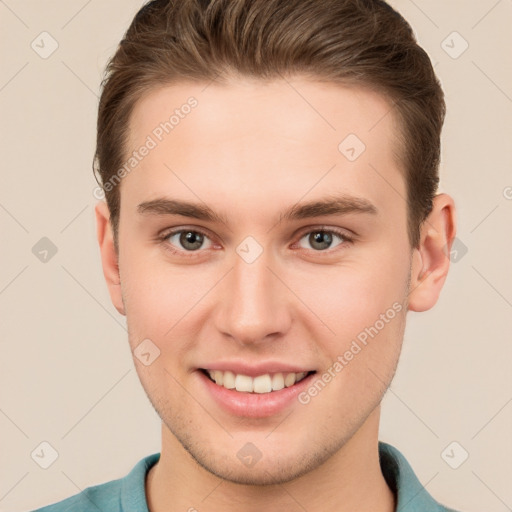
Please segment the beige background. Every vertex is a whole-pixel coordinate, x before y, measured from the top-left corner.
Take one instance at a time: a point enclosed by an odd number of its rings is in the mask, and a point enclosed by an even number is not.
[[[159,420],[140,386],[128,347],[125,321],[111,305],[102,274],[95,235],[92,161],[99,82],[105,64],[142,1],[138,0],[0,0],[1,73],[0,96],[2,131],[0,210],[2,264],[0,268],[1,347],[0,378],[0,511],[22,511],[63,499],[88,486],[124,476],[142,456],[159,451],[160,435]],[[397,375],[384,401],[380,438],[395,445],[406,455],[422,483],[439,500],[467,512],[504,512],[512,509],[512,346],[511,342],[512,297],[512,128],[512,0],[394,0],[392,4],[409,20],[436,67],[447,95],[448,115],[443,138],[442,190],[453,194],[458,208],[458,238],[468,251],[459,250],[438,305],[426,314],[410,313],[403,352]],[[57,460],[45,471],[30,456],[43,440],[49,442],[59,454]],[[30,47],[45,30],[58,42],[58,49],[45,60]],[[33,254],[32,247],[43,237],[49,238],[59,251],[44,264]],[[459,443],[450,454],[453,465],[466,450],[470,457],[455,470],[440,455],[452,441]],[[459,58],[452,58],[441,45],[455,56],[464,46],[456,31],[470,46]]]

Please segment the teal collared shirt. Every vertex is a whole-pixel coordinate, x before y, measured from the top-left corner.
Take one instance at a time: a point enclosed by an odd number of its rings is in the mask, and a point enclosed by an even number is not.
[[[122,478],[98,485],[86,488],[82,492],[57,503],[38,509],[32,512],[148,512],[145,490],[145,479],[149,469],[160,459],[160,453],[154,453],[139,461],[133,468],[129,474]],[[382,472],[388,484],[395,494],[397,501],[396,512],[457,512],[438,503],[425,489],[419,481],[408,462],[400,451],[388,444],[379,441],[379,453]]]

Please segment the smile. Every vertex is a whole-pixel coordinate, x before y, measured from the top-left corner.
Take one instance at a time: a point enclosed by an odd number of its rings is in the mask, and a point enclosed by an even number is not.
[[[281,390],[286,387],[290,387],[298,383],[309,375],[315,371],[297,373],[293,372],[285,373],[281,372],[264,374],[253,377],[241,374],[236,374],[231,371],[214,370],[202,369],[203,373],[212,381],[216,383],[217,385],[226,389],[235,390],[239,392],[264,394]]]

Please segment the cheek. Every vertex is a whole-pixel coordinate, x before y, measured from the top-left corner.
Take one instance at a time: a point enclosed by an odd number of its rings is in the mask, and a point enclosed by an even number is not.
[[[170,267],[161,257],[159,261],[150,258],[141,251],[126,252],[120,263],[122,292],[128,324],[132,334],[162,340],[186,312],[200,291],[189,281],[191,276]]]
[[[307,297],[307,302],[315,314],[329,327],[330,333],[323,337],[326,350],[332,360],[349,349],[353,340],[359,340],[362,347],[365,341],[369,344],[373,340],[380,340],[370,352],[394,359],[402,338],[401,334],[405,318],[409,261],[406,250],[399,252],[382,247],[373,251],[369,251],[361,258],[353,257],[340,267],[328,269],[319,281],[326,283],[324,287],[311,286],[313,281],[304,281],[298,292],[299,296]],[[317,330],[326,328],[317,322]]]
[[[336,297],[327,298],[318,306],[323,308],[323,319],[335,333],[316,337],[324,352],[326,366],[317,378],[327,384],[319,383],[308,390],[304,399],[308,400],[317,395],[325,386],[329,391],[316,403],[339,421],[353,421],[346,418],[347,410],[358,409],[361,417],[365,416],[381,399],[394,374],[401,348],[405,323],[406,309],[404,303],[404,277],[395,274],[394,279],[383,278],[380,282],[376,270],[364,276],[342,279],[337,283],[339,287]]]
[[[205,309],[209,295],[218,280],[220,269],[201,265],[193,266],[179,266],[170,264],[162,254],[152,258],[152,251],[138,254],[134,251],[126,255],[122,261],[123,269],[122,287],[130,342],[133,351],[143,339],[150,338],[158,347],[162,355],[150,367],[164,365],[169,368],[186,364],[189,358],[188,354],[194,349],[200,336],[199,332],[205,324]]]
[[[329,352],[338,352],[366,328],[371,327],[393,304],[404,300],[408,269],[407,251],[395,249],[398,241],[385,243],[381,241],[349,256],[339,265],[289,267],[281,269],[285,282],[289,282],[297,296],[301,298],[313,314],[309,314],[300,307],[302,322],[308,323],[307,328],[318,333],[318,328],[327,334],[320,337],[330,346]],[[185,326],[195,305],[200,306],[201,301],[214,286],[223,270],[217,265],[200,264],[192,266],[171,265],[161,253],[141,249],[129,251],[122,247],[120,261],[121,279],[128,324],[135,341],[146,338],[164,341],[171,338]],[[291,297],[289,302],[297,302]],[[134,242],[131,247],[138,247]]]

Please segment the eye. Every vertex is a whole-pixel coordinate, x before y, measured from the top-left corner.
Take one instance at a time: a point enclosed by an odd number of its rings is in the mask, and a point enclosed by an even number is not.
[[[180,228],[166,233],[158,237],[164,248],[174,254],[195,253],[199,256],[200,250],[213,248],[213,244],[209,236],[203,231],[195,229]],[[328,229],[322,227],[304,233],[295,245],[305,249],[311,249],[317,252],[328,252],[327,249],[353,242],[353,238],[347,235],[344,231],[333,229]],[[301,242],[304,240],[310,247],[304,246]],[[333,242],[336,238],[340,241],[333,246]]]
[[[171,245],[176,247],[180,250],[184,250],[186,252],[195,252],[202,248],[205,249],[211,246],[211,242],[206,234],[198,230],[186,229],[173,231],[162,236],[162,241],[168,241]],[[206,247],[202,246],[206,240],[210,241],[210,245]]]
[[[304,247],[300,242],[305,239],[315,251],[320,251],[325,252],[325,249],[329,249],[332,248],[333,240],[337,238],[342,241],[333,247],[336,247],[344,242],[351,242],[354,240],[343,232],[337,230],[321,228],[305,233],[299,241],[299,246],[308,249],[308,247]]]

